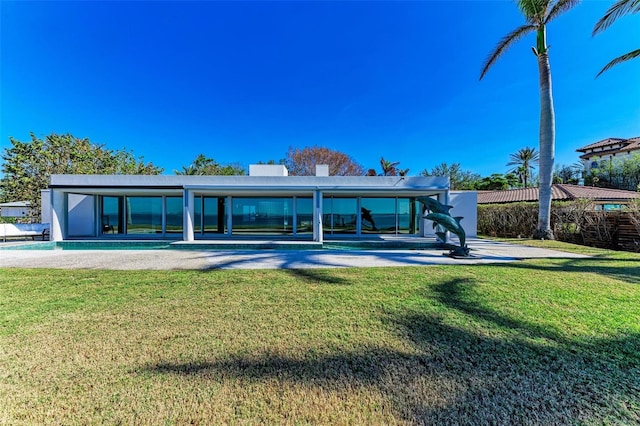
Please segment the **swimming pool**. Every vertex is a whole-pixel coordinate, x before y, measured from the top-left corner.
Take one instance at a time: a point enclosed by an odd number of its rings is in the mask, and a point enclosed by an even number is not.
[[[199,251],[220,250],[298,250],[323,249],[322,243],[308,242],[255,241],[251,242],[211,241],[190,242],[176,241],[101,241],[53,241],[0,245],[0,250],[195,250]]]
[[[185,250],[200,251],[229,250],[330,250],[338,251],[351,250],[442,250],[450,247],[440,243],[429,241],[415,241],[411,242],[403,241],[330,241],[322,243],[313,242],[275,241],[253,241],[249,242],[233,241],[201,241],[197,242],[169,241],[101,241],[85,241],[33,242],[14,244],[0,245],[0,250],[38,250],[42,251],[59,250]]]

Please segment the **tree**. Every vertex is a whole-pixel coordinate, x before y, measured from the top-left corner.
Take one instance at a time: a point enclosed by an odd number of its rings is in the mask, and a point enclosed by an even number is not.
[[[475,189],[488,191],[489,190],[506,190],[517,187],[519,183],[519,180],[517,176],[511,173],[505,174],[496,173],[481,179],[475,183]]]
[[[585,179],[586,184],[600,187],[629,190],[634,191],[640,190],[640,154],[634,153],[633,155],[621,158],[611,158],[600,161],[596,160],[599,166],[591,168]]]
[[[471,172],[462,170],[460,163],[454,163],[450,165],[443,163],[429,170],[425,169],[419,174],[422,176],[445,176],[449,177],[451,190],[471,190],[475,189],[475,185],[480,179],[479,175]]]
[[[380,159],[381,174],[379,175],[384,176],[397,176],[398,172],[397,168],[396,167],[401,163],[399,162],[393,162],[386,160],[382,157]]]
[[[295,176],[315,176],[315,165],[329,165],[329,174],[333,176],[361,176],[365,173],[363,167],[347,154],[324,147],[314,146],[301,149],[297,148],[289,148],[285,160],[285,164],[290,175]]]
[[[285,159],[281,159],[277,161],[272,159],[271,159],[267,161],[266,162],[261,160],[257,162],[257,164],[262,165],[285,165],[286,161]]]
[[[521,149],[517,152],[510,155],[511,161],[507,163],[507,166],[517,166],[508,171],[519,176],[520,180],[523,184],[524,188],[528,188],[528,185],[531,179],[533,169],[535,164],[539,163],[539,155],[535,148],[526,147]]]
[[[199,154],[196,158],[193,163],[188,166],[183,166],[181,171],[174,170],[174,173],[178,175],[246,175],[246,170],[241,166],[236,164],[222,165],[218,163],[212,158],[208,158],[203,154]]]
[[[553,239],[553,233],[550,226],[551,210],[551,187],[555,145],[555,116],[553,102],[551,76],[548,48],[546,41],[546,27],[549,22],[578,4],[580,0],[515,0],[524,16],[526,23],[505,36],[486,60],[480,75],[480,80],[485,76],[489,69],[511,45],[529,33],[536,32],[536,46],[532,48],[534,54],[537,58],[539,77],[540,109],[539,152],[540,156],[539,165],[540,182],[539,189],[539,201],[538,224],[534,237],[540,239]]]
[[[634,14],[640,11],[640,0],[618,0],[609,8],[605,14],[595,25],[592,34],[594,36],[610,27],[617,19],[626,14]],[[597,74],[596,78],[612,67],[620,63],[636,58],[640,56],[640,49],[637,49],[614,59],[604,66],[602,70]]]
[[[581,164],[578,166],[573,165],[571,166],[561,165],[556,167],[554,171],[553,178],[553,183],[560,184],[578,184],[583,166]]]
[[[407,176],[410,169],[398,169],[397,167],[401,162],[392,162],[384,159],[384,157],[380,157],[380,162],[381,172],[377,173],[375,169],[371,168],[366,171],[366,176]]]
[[[30,214],[33,219],[38,219],[41,202],[41,190],[48,188],[51,174],[160,174],[164,169],[143,161],[142,157],[136,158],[131,152],[123,150],[109,150],[104,145],[94,144],[88,138],[80,139],[69,134],[59,135],[54,133],[41,139],[30,133],[31,140],[23,142],[10,137],[11,147],[5,148],[2,157],[4,161],[2,167],[3,176],[0,180],[3,201],[30,201]]]

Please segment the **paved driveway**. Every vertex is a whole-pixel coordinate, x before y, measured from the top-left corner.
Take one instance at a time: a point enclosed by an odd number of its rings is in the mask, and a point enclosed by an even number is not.
[[[201,250],[0,250],[0,267],[84,269],[143,270],[198,270],[221,269],[289,269],[349,267],[418,266],[445,264],[480,264],[516,261],[531,258],[581,258],[587,256],[582,255],[471,238],[468,242],[472,256],[468,259],[454,259],[443,255],[444,251],[432,250],[219,250],[212,251]]]

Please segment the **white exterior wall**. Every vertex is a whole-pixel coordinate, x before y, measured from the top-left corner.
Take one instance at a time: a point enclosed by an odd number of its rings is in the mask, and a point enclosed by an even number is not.
[[[53,190],[50,192],[51,198],[51,211],[52,211],[50,227],[50,241],[63,241],[66,237],[67,208],[66,203],[66,195],[63,191]]]
[[[450,211],[451,217],[463,217],[460,224],[465,231],[466,237],[477,237],[477,191],[451,191],[449,194],[449,200],[448,205],[454,206]],[[424,237],[436,237],[432,221],[423,218],[421,225]],[[457,237],[453,236],[457,242]]]
[[[67,215],[68,229],[67,236],[74,237],[95,236],[96,232],[95,205],[94,201],[96,197],[71,193],[67,195],[68,217]]]
[[[453,207],[450,212],[452,217],[464,217],[461,221],[461,225],[465,231],[467,237],[477,237],[477,191],[450,191],[450,203]]]
[[[51,191],[47,189],[45,190],[41,190],[41,223],[51,223]]]
[[[599,163],[599,164],[603,161],[609,162],[610,161],[619,161],[621,162],[631,158],[635,154],[640,154],[640,151],[624,152],[619,152],[614,155],[608,154],[603,154],[596,151],[588,153],[589,157],[586,159],[582,159],[585,171],[588,172],[592,169],[592,163],[595,161]]]

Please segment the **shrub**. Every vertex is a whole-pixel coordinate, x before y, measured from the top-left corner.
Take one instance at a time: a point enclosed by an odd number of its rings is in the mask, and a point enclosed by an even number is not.
[[[596,210],[591,202],[586,199],[566,202],[553,202],[551,212],[551,226],[557,240],[573,243],[604,248],[632,251],[640,251],[640,202],[631,203],[624,211],[612,211]],[[478,232],[483,235],[512,238],[528,238],[532,236],[537,226],[538,203],[521,203],[482,205],[478,205]]]

